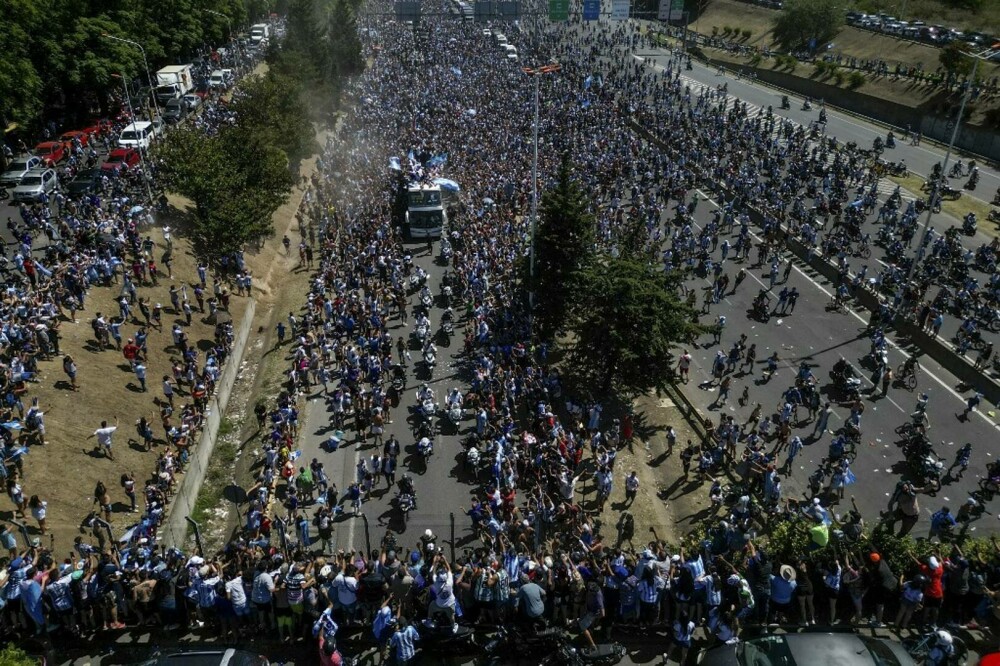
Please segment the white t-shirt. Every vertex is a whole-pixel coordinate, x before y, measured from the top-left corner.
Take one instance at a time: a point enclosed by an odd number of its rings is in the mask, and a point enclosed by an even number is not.
[[[437,605],[443,608],[454,608],[456,604],[456,599],[453,593],[453,575],[449,572],[442,576],[440,571],[435,575],[435,581],[432,587]]]
[[[111,426],[97,429],[94,433],[97,439],[98,444],[102,446],[110,446],[112,441],[112,434],[117,430],[117,426]]]
[[[234,608],[241,608],[246,606],[247,600],[243,585],[242,578],[238,577],[226,583],[226,588],[230,596],[231,602]]]
[[[357,599],[358,580],[350,575],[345,577],[343,573],[339,573],[334,580],[334,586],[338,594],[338,601],[343,605],[353,605]]]

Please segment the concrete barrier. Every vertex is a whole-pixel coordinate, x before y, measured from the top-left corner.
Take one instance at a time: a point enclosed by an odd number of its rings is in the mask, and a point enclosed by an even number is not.
[[[191,453],[187,467],[169,509],[168,514],[158,533],[159,542],[169,547],[184,548],[188,530],[186,517],[190,516],[196,502],[214,450],[220,425],[226,409],[230,395],[238,375],[245,349],[251,332],[257,302],[251,299],[247,302],[246,311],[235,332],[235,337],[230,355],[216,384],[216,391],[210,399],[198,443]]]

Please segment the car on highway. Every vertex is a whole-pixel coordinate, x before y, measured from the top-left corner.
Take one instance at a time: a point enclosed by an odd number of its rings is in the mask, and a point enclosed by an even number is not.
[[[97,192],[100,180],[104,174],[103,168],[91,168],[80,172],[64,186],[64,189],[69,196],[80,196]]]
[[[65,144],[59,141],[47,141],[39,144],[34,148],[34,153],[40,157],[45,165],[52,166],[63,160],[66,156],[66,152]]]
[[[774,634],[748,639],[737,644],[720,646],[699,654],[699,666],[762,666],[769,665],[794,666],[811,666],[815,664],[835,664],[839,666],[916,666],[915,662],[899,643],[874,637],[845,632],[841,633],[820,633]]]
[[[190,112],[196,110],[202,103],[202,97],[197,94],[191,93],[184,96],[182,99],[184,102],[189,113]]]
[[[74,140],[79,140],[81,146],[86,147],[88,146],[91,135],[85,131],[81,130],[74,130],[65,132],[59,136],[58,140],[64,143],[68,147],[72,146]]]
[[[187,105],[183,99],[176,98],[168,100],[163,108],[162,117],[165,122],[170,123],[177,123],[181,121],[187,113]]]
[[[0,186],[9,187],[13,187],[17,185],[26,174],[33,170],[42,167],[42,161],[40,157],[32,155],[26,157],[16,158],[9,164],[7,169],[0,177]]]
[[[40,168],[28,172],[11,192],[12,202],[37,202],[41,197],[43,193],[50,194],[58,188],[58,180],[55,170],[50,168]]]
[[[134,167],[140,163],[141,157],[138,150],[130,148],[117,148],[110,152],[107,159],[100,167],[102,171],[117,173],[123,166],[130,168]]]
[[[147,149],[153,140],[155,135],[152,123],[145,121],[138,121],[130,124],[123,128],[119,135],[118,146],[122,148],[136,148]]]

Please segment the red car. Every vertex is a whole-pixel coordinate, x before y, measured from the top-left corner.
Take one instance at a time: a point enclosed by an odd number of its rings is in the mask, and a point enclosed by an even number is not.
[[[87,126],[83,127],[80,131],[88,135],[88,137],[96,137],[103,133],[106,133],[112,131],[113,127],[112,121],[107,119],[96,119],[89,122]]]
[[[60,141],[64,143],[68,148],[72,146],[74,139],[78,139],[83,147],[87,146],[90,140],[91,134],[84,130],[77,130],[75,131],[68,131],[62,134],[58,139]]]
[[[112,171],[117,172],[124,166],[131,168],[139,164],[140,160],[140,155],[138,150],[127,148],[117,148],[110,152],[107,159],[101,166],[102,171]]]
[[[43,160],[46,166],[53,166],[64,159],[66,155],[65,145],[59,141],[49,141],[38,144],[34,149],[34,153]]]

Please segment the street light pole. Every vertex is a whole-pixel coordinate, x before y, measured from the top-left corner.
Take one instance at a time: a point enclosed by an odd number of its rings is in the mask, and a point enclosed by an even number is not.
[[[143,170],[143,180],[147,193],[149,204],[153,205],[153,198],[151,188],[149,182],[149,172],[145,160],[145,151],[140,144],[137,148],[140,156],[140,160]],[[136,120],[131,101],[125,77],[119,74],[111,74],[112,77],[120,79],[122,83],[126,101],[132,121],[132,126],[135,126]]]
[[[107,33],[102,33],[103,37],[116,41],[132,45],[139,49],[142,55],[149,85],[152,89],[152,95],[155,112],[157,116],[160,116],[160,111],[155,93],[155,86],[152,79],[145,50],[140,44],[134,41],[114,36]]]
[[[940,200],[940,187],[947,173],[947,169],[951,155],[961,127],[962,119],[975,79],[980,59],[996,51],[1000,45],[999,44],[972,56],[974,60],[973,68],[965,90],[962,97],[958,113],[946,151],[940,174],[937,178],[932,178],[931,193],[927,213],[920,231],[918,243],[908,269],[903,285],[904,289],[909,285],[915,270],[919,254],[926,241],[934,211],[934,204]],[[900,303],[903,298],[900,294]]]
[[[204,12],[224,18],[227,22],[228,39],[229,43],[232,43],[232,36],[231,21],[230,17],[220,12],[215,11],[208,9],[203,9]]]
[[[561,65],[555,63],[535,68],[524,67],[523,71],[527,74],[534,77],[534,113],[533,136],[532,185],[532,198],[529,261],[529,279],[530,283],[529,298],[529,316],[534,307],[535,295],[535,275],[536,239],[538,212],[538,189],[537,185],[538,173],[538,156],[540,91],[540,75],[557,72],[561,69]]]

